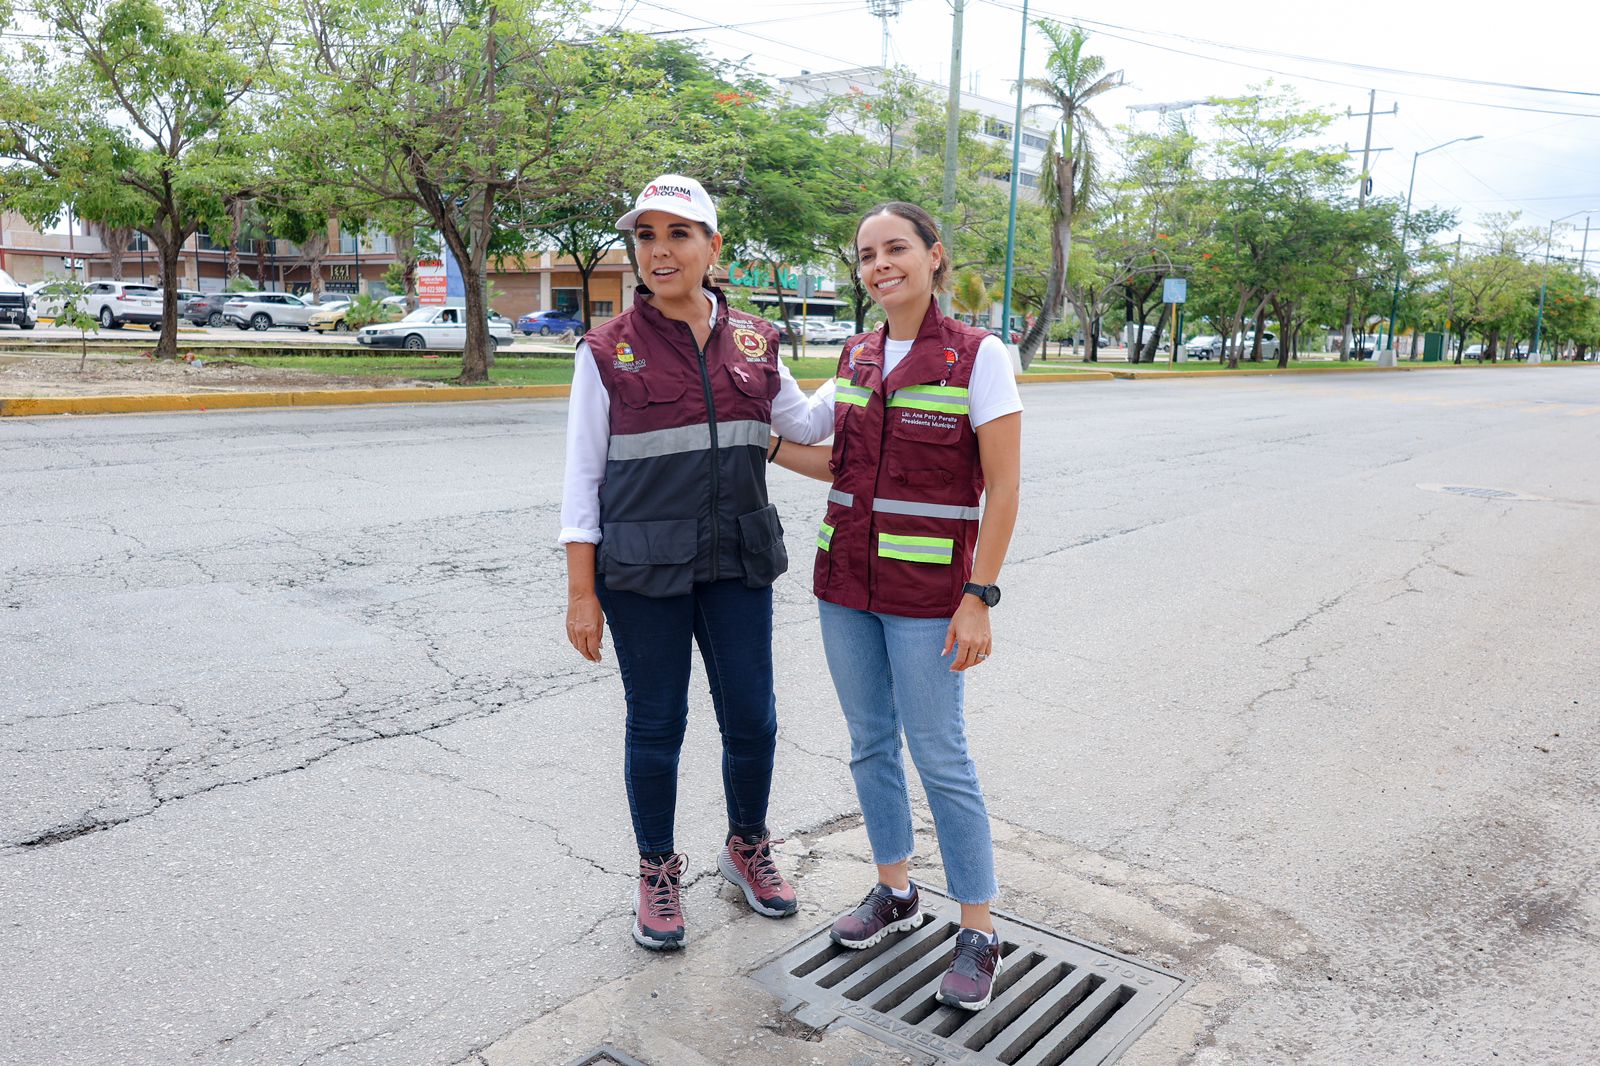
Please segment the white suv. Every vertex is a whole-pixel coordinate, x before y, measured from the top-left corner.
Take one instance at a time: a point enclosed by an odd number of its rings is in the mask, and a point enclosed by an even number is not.
[[[309,319],[319,308],[314,304],[308,304],[292,294],[277,292],[238,293],[228,300],[223,308],[223,319],[241,329],[264,330],[279,326],[296,328],[305,331],[309,329]]]
[[[81,310],[98,319],[102,328],[117,329],[128,323],[143,324],[155,330],[160,330],[162,317],[162,299],[160,289],[154,285],[113,281],[97,281],[89,284],[81,302]]]

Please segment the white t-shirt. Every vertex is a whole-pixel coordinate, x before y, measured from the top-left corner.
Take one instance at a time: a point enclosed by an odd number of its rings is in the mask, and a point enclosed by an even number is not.
[[[974,429],[1005,415],[1021,411],[1022,407],[1011,356],[1005,345],[997,336],[989,335],[980,343],[969,385],[969,420]],[[887,339],[884,345],[885,361],[884,374],[886,378],[909,353],[914,341]],[[834,380],[830,379],[814,394],[812,402],[820,405],[831,414],[834,395]]]

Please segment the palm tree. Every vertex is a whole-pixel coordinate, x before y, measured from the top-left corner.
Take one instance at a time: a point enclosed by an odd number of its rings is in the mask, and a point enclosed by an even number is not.
[[[951,295],[952,304],[957,311],[970,315],[976,321],[981,317],[986,318],[992,308],[994,295],[991,287],[977,270],[970,268],[961,272],[956,276]]]
[[[1046,96],[1049,100],[1028,110],[1051,109],[1060,112],[1062,123],[1059,143],[1053,134],[1045,159],[1045,172],[1050,179],[1041,181],[1041,192],[1052,219],[1052,262],[1044,306],[1020,344],[1021,361],[1026,368],[1048,333],[1049,325],[1061,311],[1066,291],[1066,274],[1071,251],[1073,221],[1086,198],[1094,159],[1087,135],[1093,130],[1105,130],[1088,105],[1100,95],[1123,84],[1122,71],[1106,72],[1103,58],[1082,52],[1089,35],[1079,26],[1066,27],[1045,19],[1035,23],[1052,46],[1046,64],[1048,79],[1027,79],[1027,87]]]

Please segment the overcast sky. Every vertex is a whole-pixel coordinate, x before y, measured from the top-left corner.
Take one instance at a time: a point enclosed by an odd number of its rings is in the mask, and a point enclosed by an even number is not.
[[[1404,197],[1414,152],[1478,133],[1483,139],[1434,151],[1418,161],[1414,203],[1457,209],[1469,241],[1484,213],[1521,210],[1525,224],[1543,227],[1559,216],[1600,208],[1600,20],[1594,4],[1564,0],[1524,5],[1461,0],[1453,5],[1385,0],[1310,3],[1305,0],[1146,0],[1142,3],[1030,1],[1030,18],[1079,19],[1092,34],[1089,48],[1125,74],[1129,85],[1102,98],[1099,114],[1109,125],[1128,121],[1127,105],[1176,102],[1240,93],[1269,78],[1296,88],[1304,100],[1340,113],[1366,111],[1369,88],[1378,90],[1377,111],[1400,110],[1374,119],[1373,146],[1393,149],[1373,156],[1375,194]],[[684,34],[730,60],[748,56],[751,69],[774,76],[877,65],[882,54],[880,24],[859,0],[601,0],[600,11],[637,30],[691,29]],[[1016,80],[1021,0],[966,0],[962,81],[988,97],[1008,97]],[[946,0],[906,0],[900,17],[890,22],[890,59],[942,83],[949,63],[953,6]],[[1336,122],[1331,138],[1360,151],[1366,121],[1359,116]],[[1585,219],[1580,213],[1555,240],[1554,254],[1578,254]],[[1044,40],[1034,31],[1027,38],[1028,76],[1043,76]],[[1600,218],[1595,215],[1589,260],[1600,258]],[[1561,91],[1531,91],[1450,79],[1468,79]],[[1139,120],[1153,126],[1153,112]]]

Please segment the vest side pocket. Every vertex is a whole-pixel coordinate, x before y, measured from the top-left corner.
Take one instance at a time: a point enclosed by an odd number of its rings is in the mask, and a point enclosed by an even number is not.
[[[692,590],[697,549],[697,521],[693,518],[652,521],[607,523],[603,526],[598,568],[608,589],[661,598],[687,594]]]
[[[738,517],[741,556],[744,572],[744,583],[747,587],[760,588],[770,586],[788,567],[788,558],[777,507],[771,504]]]

